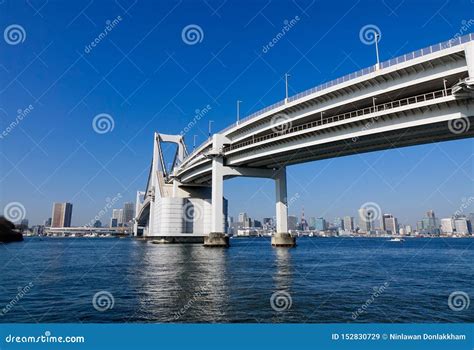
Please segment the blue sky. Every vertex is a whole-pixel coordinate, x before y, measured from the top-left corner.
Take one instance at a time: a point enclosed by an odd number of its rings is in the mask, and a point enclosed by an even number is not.
[[[382,34],[380,45],[381,60],[385,60],[450,38],[463,31],[463,24],[471,19],[474,5],[471,0],[445,1],[268,1],[141,1],[129,0],[107,1],[36,1],[24,2],[6,0],[0,4],[0,23],[2,30],[15,23],[24,29],[24,41],[13,46],[0,39],[0,121],[2,130],[16,118],[18,110],[33,106],[31,112],[0,141],[0,209],[12,202],[21,202],[31,223],[36,224],[51,216],[51,206],[53,201],[70,201],[74,204],[73,225],[86,224],[106,204],[106,200],[121,192],[122,201],[134,201],[136,191],[144,188],[152,152],[153,132],[178,133],[191,121],[196,111],[209,105],[211,109],[185,137],[190,149],[195,134],[200,144],[207,135],[208,121],[213,120],[213,131],[220,130],[235,120],[235,100],[243,100],[240,113],[244,116],[284,98],[284,73],[290,72],[290,95],[375,63],[374,47],[363,44],[359,38],[359,30],[368,23],[378,26]],[[336,216],[354,215],[364,202],[377,202],[384,212],[392,212],[403,222],[412,224],[429,209],[434,209],[439,216],[447,216],[458,210],[464,200],[473,194],[473,140],[470,139],[359,155],[292,166],[288,170],[288,196],[293,199],[290,214],[300,215],[303,206],[307,216],[324,216],[331,220]],[[274,190],[272,181],[239,178],[225,182],[225,195],[230,200],[230,214],[245,211],[257,218],[274,215]],[[102,112],[113,117],[114,129],[102,135],[93,130],[92,120]],[[202,41],[193,45],[186,44],[181,36],[183,28],[193,23],[202,28]],[[300,20],[270,51],[264,53],[262,48],[296,15]],[[106,29],[106,20],[118,22],[92,50],[84,49]]]

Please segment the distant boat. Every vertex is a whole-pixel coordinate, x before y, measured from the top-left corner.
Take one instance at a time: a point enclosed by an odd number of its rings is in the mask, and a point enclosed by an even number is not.
[[[406,241],[402,238],[401,238],[395,237],[397,238],[393,238],[388,241],[392,242],[401,242]]]

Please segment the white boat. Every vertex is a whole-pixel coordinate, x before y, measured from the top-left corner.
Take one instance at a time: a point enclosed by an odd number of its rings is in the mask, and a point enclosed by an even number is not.
[[[389,240],[391,242],[403,242],[404,240],[405,239],[401,238],[396,237]]]

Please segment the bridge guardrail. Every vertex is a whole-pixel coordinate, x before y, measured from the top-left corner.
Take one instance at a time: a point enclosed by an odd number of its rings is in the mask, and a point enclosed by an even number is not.
[[[280,132],[275,132],[246,141],[224,148],[224,152],[230,151],[273,138],[289,134],[311,128],[344,120],[378,112],[389,110],[400,107],[426,101],[453,95],[451,87],[444,90],[439,90],[390,102],[377,105],[337,115],[321,120],[319,120],[289,128]]]
[[[439,51],[445,49],[457,46],[474,40],[474,33],[470,33],[463,36],[458,37],[436,44],[414,51],[380,63],[380,69],[386,68],[398,64]],[[289,97],[287,101],[291,102],[297,100],[310,94],[321,91],[348,81],[375,72],[375,65],[371,66],[321,84],[297,94]],[[239,124],[245,122],[261,115],[269,111],[285,104],[285,100],[282,100],[255,112],[240,120]],[[237,123],[233,123],[218,132],[223,133],[237,125]],[[197,151],[205,143],[203,143],[194,151],[188,155],[187,159],[194,155]]]

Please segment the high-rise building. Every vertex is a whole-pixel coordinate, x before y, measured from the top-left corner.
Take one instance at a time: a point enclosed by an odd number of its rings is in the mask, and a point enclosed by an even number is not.
[[[248,217],[247,213],[243,212],[244,213],[239,213],[238,222],[243,224],[244,226],[248,226]]]
[[[117,226],[122,226],[123,222],[123,209],[113,209],[112,214],[112,219],[116,219],[117,221]],[[112,227],[114,227],[113,225]]]
[[[304,208],[302,208],[302,214],[300,224],[300,228],[303,232],[304,231],[308,230],[309,226],[305,218],[304,213]]]
[[[290,216],[292,215],[288,216],[288,229],[291,230],[296,230],[297,228],[298,218],[295,216]]]
[[[315,228],[316,222],[316,218],[314,217],[310,217],[309,220],[309,228],[312,230],[316,229]]]
[[[22,219],[20,223],[20,224],[22,227],[27,229],[29,227],[29,223],[28,219],[24,218],[26,219]]]
[[[116,218],[111,218],[110,225],[110,227],[118,227],[118,219]]]
[[[454,219],[454,224],[456,233],[459,234],[465,235],[469,234],[469,230],[468,221],[465,217],[461,217]]]
[[[52,219],[51,223],[51,227],[70,227],[71,225],[72,211],[72,205],[73,204],[65,202],[67,203],[53,203]]]
[[[134,203],[130,202],[126,202],[128,203],[124,203],[123,212],[123,223],[124,225],[128,225],[131,224],[132,220],[134,219],[135,211]]]
[[[48,219],[44,221],[44,227],[51,227],[52,219],[53,218],[48,218]]]
[[[382,218],[382,230],[388,233],[389,234],[396,234],[398,231],[398,223],[396,218],[391,214],[384,214]]]
[[[351,232],[353,232],[355,230],[354,223],[354,218],[350,216],[345,216],[343,220],[344,220],[344,230]]]
[[[444,234],[452,235],[454,231],[455,227],[454,224],[454,220],[451,218],[445,218],[441,219],[441,232]]]
[[[323,218],[316,218],[315,226],[315,230],[320,231],[325,231],[327,228],[327,224],[325,219]]]
[[[267,218],[263,218],[263,228],[266,230],[272,230],[275,226],[273,218],[271,218],[265,217]]]
[[[358,210],[359,216],[359,226],[360,232],[365,233],[369,233],[374,230],[374,222],[372,217],[366,208],[361,208]]]
[[[334,221],[333,222],[333,226],[337,229],[344,229],[344,224],[343,220],[339,217],[335,217]]]

